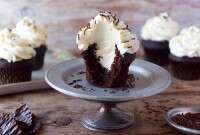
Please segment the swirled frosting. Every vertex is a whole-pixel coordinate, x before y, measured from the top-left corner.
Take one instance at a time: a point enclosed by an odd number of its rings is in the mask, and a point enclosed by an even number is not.
[[[34,49],[33,48],[29,46],[27,41],[23,39],[19,36],[12,32],[14,31],[11,30],[6,28],[0,32],[0,58],[3,59],[7,60],[9,62],[15,62],[20,61],[24,59],[30,59],[34,57],[36,53]]]
[[[135,53],[138,49],[139,48],[139,44],[137,38],[134,34],[132,34],[127,25],[122,21],[121,21],[110,13],[108,12],[100,12],[97,16],[90,21],[88,25],[80,30],[77,35],[77,39],[76,41],[78,45],[78,49],[81,51],[85,51],[91,45],[95,43],[97,44],[97,49],[96,53],[97,57],[102,56],[103,56],[100,62],[103,66],[109,69],[110,69],[112,63],[113,63],[115,55],[115,47],[116,45],[118,49],[122,55],[126,53],[131,53],[131,54]]]
[[[179,32],[179,27],[178,23],[172,20],[166,12],[165,12],[163,13],[162,13],[158,16],[156,16],[147,20],[145,24],[142,28],[141,35],[142,39],[146,40],[159,41],[168,41]]]
[[[16,33],[22,38],[28,41],[29,44],[34,48],[36,48],[42,45],[46,44],[47,37],[47,33],[45,29],[37,24],[35,21],[28,17],[24,17],[22,20],[17,23],[16,27],[13,31]]]
[[[192,57],[200,57],[200,30],[199,28],[194,26],[189,26],[191,27],[187,27],[182,30],[179,35],[176,36],[171,39],[169,46],[171,54],[172,54],[178,57],[185,57],[183,56]]]

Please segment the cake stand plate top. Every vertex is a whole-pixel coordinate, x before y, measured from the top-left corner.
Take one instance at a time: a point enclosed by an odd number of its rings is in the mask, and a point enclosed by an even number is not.
[[[46,73],[45,79],[48,84],[53,88],[58,91],[67,95],[87,100],[90,100],[98,102],[122,102],[152,96],[161,92],[168,88],[171,82],[171,78],[169,73],[161,67],[149,62],[142,60],[137,59],[130,65],[129,70],[129,74],[134,74],[135,78],[135,88],[102,88],[94,86],[88,83],[85,76],[85,65],[83,59],[75,59],[71,60],[65,61],[50,68]]]

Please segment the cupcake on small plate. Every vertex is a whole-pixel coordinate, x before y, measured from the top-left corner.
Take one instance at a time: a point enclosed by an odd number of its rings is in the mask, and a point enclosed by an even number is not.
[[[141,43],[143,46],[145,54],[146,59],[156,64],[164,66],[168,64],[169,46],[168,47],[170,39],[176,35],[179,31],[179,27],[178,23],[171,19],[167,13],[165,12],[160,14],[159,15],[149,19],[150,20],[147,20],[145,24],[142,28],[141,33]]]
[[[171,69],[174,76],[180,79],[187,80],[193,80],[200,79],[200,30],[198,27],[192,26],[190,27],[184,28],[180,33],[180,34],[172,38],[169,45],[170,50],[170,54],[169,58],[171,65]]]
[[[128,77],[128,73],[130,64],[134,61],[136,53],[139,47],[138,41],[136,37],[130,30],[124,22],[119,20],[116,16],[114,16],[109,12],[100,12],[97,16],[90,21],[88,25],[80,30],[77,35],[77,40],[78,48],[81,52],[82,56],[85,61],[86,67],[86,77],[87,81],[94,85],[101,87],[120,87],[125,85]]]
[[[29,46],[27,41],[21,38],[17,35],[11,30],[6,28],[0,32],[0,84],[4,84],[15,83],[19,82],[30,81],[31,79],[31,75],[33,66],[32,61],[34,57],[36,54],[35,50],[31,47]]]
[[[36,53],[35,59],[33,60],[34,66],[33,70],[37,70],[43,67],[45,55],[47,48],[46,44],[47,38],[47,34],[46,30],[35,22],[35,21],[28,17],[24,17],[21,21],[18,22],[15,29],[14,28],[14,32],[20,36],[22,38],[28,41],[29,45],[35,49]]]

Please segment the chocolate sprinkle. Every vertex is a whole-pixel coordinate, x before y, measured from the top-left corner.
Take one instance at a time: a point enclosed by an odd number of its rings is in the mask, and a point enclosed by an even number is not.
[[[178,114],[172,117],[172,120],[176,123],[182,126],[194,129],[200,130],[200,113],[187,113],[185,114]]]

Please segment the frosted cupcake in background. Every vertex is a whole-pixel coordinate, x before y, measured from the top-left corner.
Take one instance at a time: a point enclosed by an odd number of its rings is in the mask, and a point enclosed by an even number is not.
[[[22,38],[28,41],[29,45],[35,49],[36,53],[36,54],[35,58],[33,62],[34,64],[34,68],[32,69],[36,70],[42,68],[44,61],[45,53],[47,49],[46,43],[47,39],[47,33],[45,29],[39,25],[33,20],[31,18],[25,17],[20,21],[18,22],[15,29],[14,28],[14,32],[20,36]]]
[[[15,83],[19,82],[30,81],[31,79],[32,68],[33,68],[32,60],[34,57],[36,53],[34,49],[33,48],[29,46],[27,41],[21,38],[17,35],[11,30],[7,28],[1,31],[0,32],[0,84],[4,84]]]
[[[169,47],[168,47],[170,39],[173,37],[179,32],[179,27],[178,23],[171,19],[167,13],[165,12],[160,14],[159,15],[154,17],[147,20],[145,24],[142,28],[141,33],[141,43],[143,46],[145,53],[145,55],[146,59],[150,61],[159,65],[167,65],[168,63]]]
[[[198,27],[192,26],[190,27],[184,28],[180,33],[180,34],[172,38],[169,45],[170,51],[170,56],[169,56],[171,67],[172,72],[174,76],[180,79],[187,80],[193,80],[200,79],[200,30]]]

